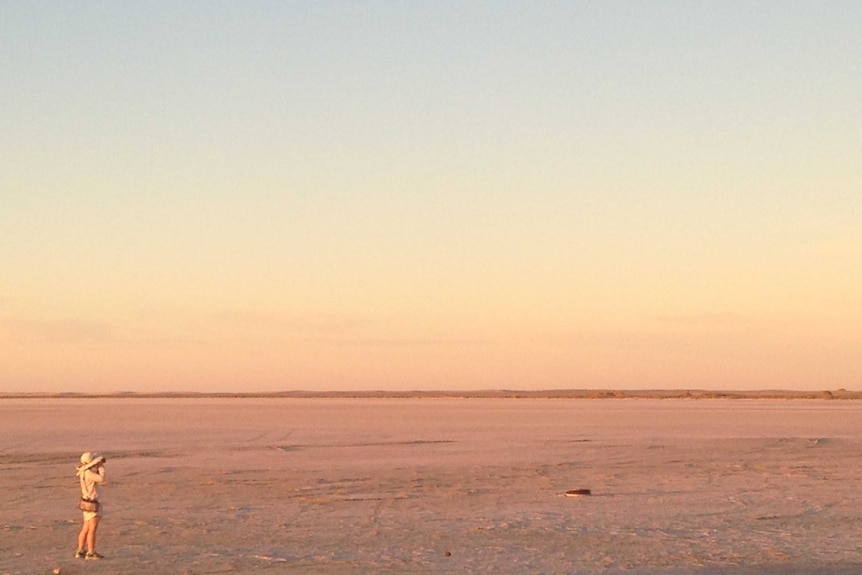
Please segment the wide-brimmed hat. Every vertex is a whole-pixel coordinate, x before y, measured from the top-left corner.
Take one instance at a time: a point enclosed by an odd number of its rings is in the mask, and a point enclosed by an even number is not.
[[[96,465],[105,461],[105,457],[98,453],[85,452],[81,456],[80,461],[81,465],[77,467],[78,472],[84,471]]]

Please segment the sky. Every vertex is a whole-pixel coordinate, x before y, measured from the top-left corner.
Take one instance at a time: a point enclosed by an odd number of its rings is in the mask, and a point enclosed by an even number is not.
[[[14,1],[0,5],[0,392],[560,389],[862,389],[862,2],[848,1],[355,1]]]

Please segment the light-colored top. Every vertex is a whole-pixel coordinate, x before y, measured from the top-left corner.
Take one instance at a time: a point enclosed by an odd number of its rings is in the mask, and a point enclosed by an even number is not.
[[[91,500],[98,500],[98,494],[96,488],[96,484],[103,483],[105,480],[105,468],[102,466],[98,466],[98,472],[92,469],[88,469],[79,474],[81,487],[82,497]]]

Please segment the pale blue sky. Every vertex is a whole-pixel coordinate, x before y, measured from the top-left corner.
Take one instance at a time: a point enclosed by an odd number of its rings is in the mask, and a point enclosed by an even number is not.
[[[0,392],[4,389],[458,387],[851,387],[862,384],[858,322],[862,317],[862,175],[862,3],[841,2],[22,2],[0,4],[0,346]],[[396,359],[378,354],[381,345],[436,342]],[[227,316],[249,318],[242,329],[212,325]],[[362,348],[362,360],[343,354],[345,340]],[[44,369],[79,357],[68,371]],[[476,340],[499,351],[476,355]],[[121,370],[134,357],[139,374]],[[695,334],[667,326],[701,326]],[[645,353],[649,359],[616,367]],[[227,369],[212,368],[227,354]]]

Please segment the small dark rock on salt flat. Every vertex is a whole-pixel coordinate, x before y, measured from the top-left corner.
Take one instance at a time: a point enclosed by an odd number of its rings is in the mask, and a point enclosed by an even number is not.
[[[580,496],[584,496],[591,495],[591,489],[575,489],[573,490],[566,491],[565,495],[568,497]]]

